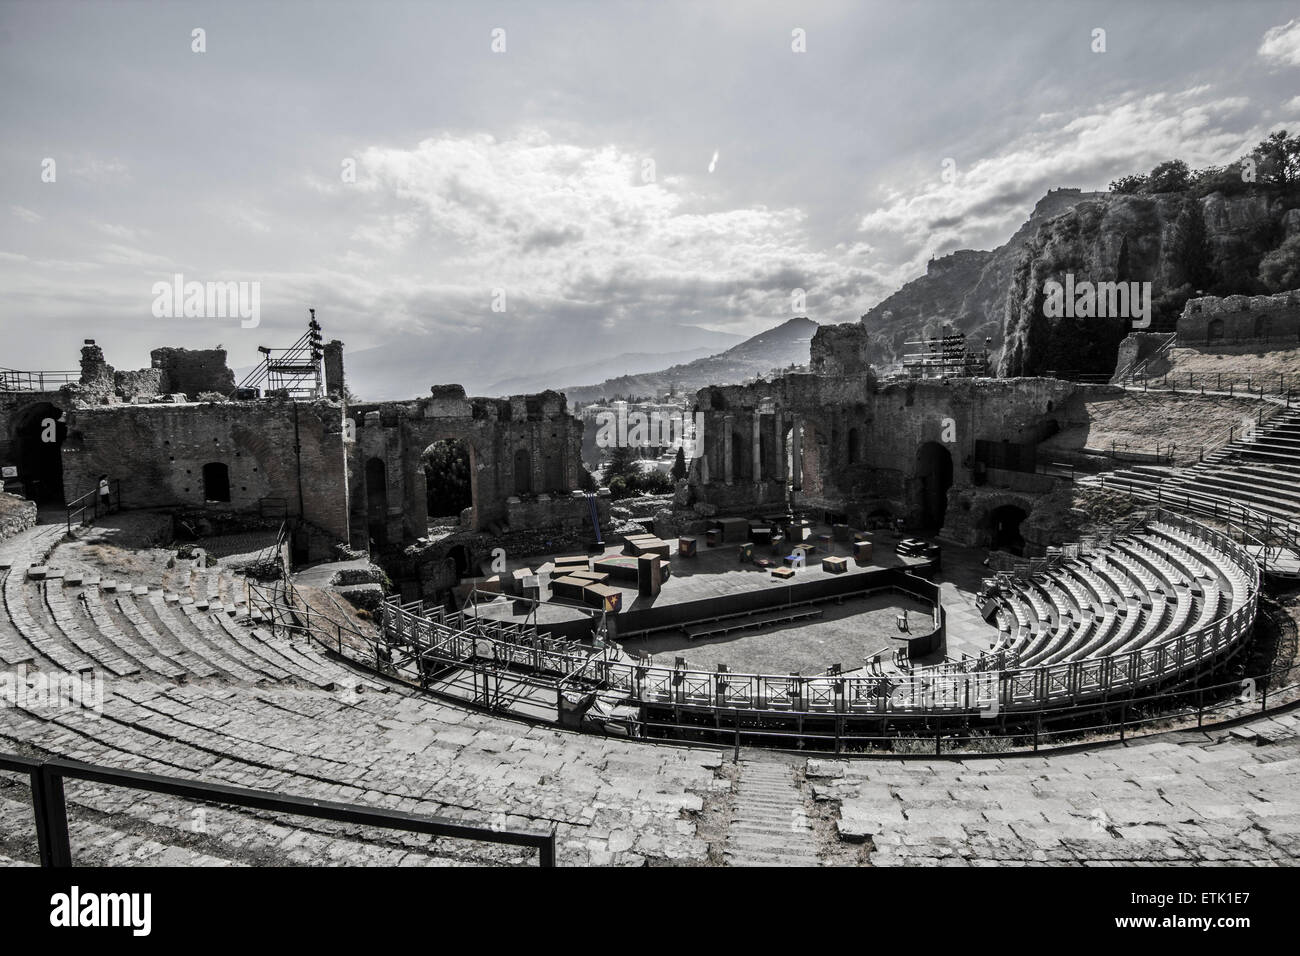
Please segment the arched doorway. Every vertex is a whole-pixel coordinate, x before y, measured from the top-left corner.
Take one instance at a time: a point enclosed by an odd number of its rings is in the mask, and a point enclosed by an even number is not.
[[[936,442],[926,442],[918,450],[913,488],[918,514],[919,529],[926,534],[936,534],[943,526],[946,513],[947,497],[953,478],[953,466],[950,452],[941,444]]]
[[[202,469],[202,475],[205,501],[210,502],[227,503],[231,501],[229,473],[227,465],[221,462],[211,462],[204,465]]]
[[[513,460],[514,490],[516,495],[526,495],[532,493],[531,458],[527,449],[520,448],[515,452]]]
[[[1021,524],[1027,516],[1027,512],[1022,508],[1015,505],[1003,505],[992,510],[989,514],[988,520],[990,537],[989,550],[1004,550],[1018,556],[1023,556],[1025,542],[1021,532]]]
[[[65,504],[61,447],[67,433],[67,425],[62,421],[63,411],[50,403],[41,402],[23,411],[15,420],[13,434],[18,476],[24,496],[40,504]]]
[[[1207,344],[1223,340],[1225,331],[1224,321],[1218,317],[1209,322],[1207,329]]]
[[[369,539],[381,548],[387,544],[387,487],[385,462],[379,457],[368,459],[365,468],[367,531]]]
[[[474,504],[472,455],[469,445],[461,439],[447,439],[434,442],[426,448],[422,455],[421,460],[426,479],[426,496],[427,510],[430,520],[442,518],[459,520],[460,512]]]
[[[855,427],[849,429],[848,436],[848,464],[853,465],[858,464],[860,455],[859,450],[859,430]]]

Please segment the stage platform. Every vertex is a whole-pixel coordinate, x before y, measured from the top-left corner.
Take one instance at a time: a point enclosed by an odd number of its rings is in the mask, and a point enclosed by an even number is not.
[[[873,557],[863,565],[854,560],[852,542],[817,542],[817,534],[830,534],[830,527],[814,528],[810,538],[817,548],[807,554],[805,566],[793,568],[793,576],[784,580],[771,575],[771,569],[741,560],[741,543],[708,546],[701,540],[695,557],[677,556],[675,539],[669,574],[656,597],[641,597],[634,581],[612,576],[604,583],[620,592],[623,600],[618,614],[610,614],[611,636],[625,637],[670,628],[678,628],[727,613],[764,610],[863,590],[884,569],[915,569],[923,572],[930,566],[927,560],[896,555],[893,535],[872,532]],[[540,603],[536,611],[536,623],[545,628],[591,620],[591,611],[572,599],[555,597],[550,572],[552,560],[508,563],[507,574],[522,566],[539,573]],[[523,620],[505,601],[483,606],[481,613],[497,618]],[[754,544],[754,555],[780,567],[790,547],[781,548],[779,555],[768,545]],[[604,558],[623,555],[621,542],[589,556],[588,568]],[[822,569],[822,559],[828,555],[847,559],[843,573],[831,573]],[[571,627],[559,627],[560,631],[571,633]]]

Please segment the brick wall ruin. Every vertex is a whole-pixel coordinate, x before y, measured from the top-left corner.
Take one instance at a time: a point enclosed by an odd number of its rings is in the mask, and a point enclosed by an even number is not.
[[[1223,297],[1208,296],[1188,300],[1177,324],[1180,345],[1211,345],[1217,342],[1228,344],[1236,342],[1275,342],[1280,347],[1294,347],[1300,340],[1300,289],[1269,295],[1252,296],[1238,295]]]
[[[428,532],[427,485],[421,459],[428,448],[439,440],[461,440],[468,446],[471,466],[472,502],[467,524],[474,531],[506,526],[509,520],[508,498],[557,493],[565,498],[580,485],[585,473],[581,466],[582,421],[568,414],[565,396],[554,391],[498,399],[467,397],[460,385],[435,386],[430,396],[412,401],[350,406],[348,416],[355,424],[356,443],[348,450],[354,528],[380,529],[380,536],[387,542],[410,540]]]
[[[793,486],[793,507],[847,512],[854,521],[865,522],[871,515],[901,517],[913,528],[940,521],[943,536],[969,544],[984,543],[988,511],[1011,503],[1029,510],[1046,485],[1032,470],[1020,470],[1034,445],[1059,428],[1055,415],[1078,386],[1053,379],[968,379],[922,380],[878,385],[870,374],[834,376],[795,373],[770,382],[701,389],[696,408],[704,415],[704,451],[691,465],[691,488],[696,501],[727,514],[760,514],[785,508],[787,483]]]
[[[276,512],[282,502],[289,515],[299,515],[340,540],[348,539],[348,493],[342,405],[325,401],[309,403],[261,401],[201,404],[108,405],[73,408],[67,412],[67,437],[62,446],[64,490],[68,501],[94,488],[100,474],[121,480],[121,501],[124,508],[208,507],[242,513]]]

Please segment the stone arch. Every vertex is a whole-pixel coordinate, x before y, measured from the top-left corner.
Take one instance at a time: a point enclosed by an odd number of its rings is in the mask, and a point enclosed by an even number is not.
[[[1223,318],[1214,318],[1207,324],[1207,344],[1223,340],[1225,335],[1225,328]]]
[[[419,465],[425,476],[426,510],[429,518],[458,516],[467,508],[472,509],[473,527],[477,527],[477,475],[475,451],[472,443],[462,438],[448,437],[431,441],[420,454]]]
[[[12,447],[24,496],[39,503],[65,504],[61,447],[67,436],[67,425],[63,418],[64,412],[52,403],[43,401],[23,408],[13,417],[12,434]]]

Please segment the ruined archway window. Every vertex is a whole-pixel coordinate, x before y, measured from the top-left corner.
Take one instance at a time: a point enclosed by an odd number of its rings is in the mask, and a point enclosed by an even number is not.
[[[382,548],[387,542],[387,495],[386,466],[383,459],[375,457],[368,460],[365,467],[365,488],[367,507],[367,531],[369,538]]]
[[[209,502],[231,502],[229,471],[227,464],[219,462],[211,462],[203,465],[202,474],[205,500]]]
[[[532,493],[532,469],[530,455],[526,449],[521,448],[515,452],[513,464],[514,478],[514,489],[516,495],[523,495]]]
[[[1224,323],[1222,319],[1217,318],[1210,321],[1207,328],[1207,342],[1221,341],[1224,337]]]
[[[733,431],[732,440],[732,459],[733,479],[738,480],[747,480],[752,478],[752,437],[747,437],[739,431]]]
[[[953,483],[953,465],[950,452],[941,444],[934,442],[926,442],[918,450],[914,480],[914,492],[920,528],[927,533],[937,533],[943,526],[946,513],[948,491]]]
[[[473,505],[472,465],[470,449],[465,441],[457,439],[436,441],[426,449],[422,457],[423,468],[426,476],[427,512],[430,518],[459,518],[460,513]]]
[[[859,463],[859,432],[857,428],[851,428],[848,433],[848,461],[850,465]]]

